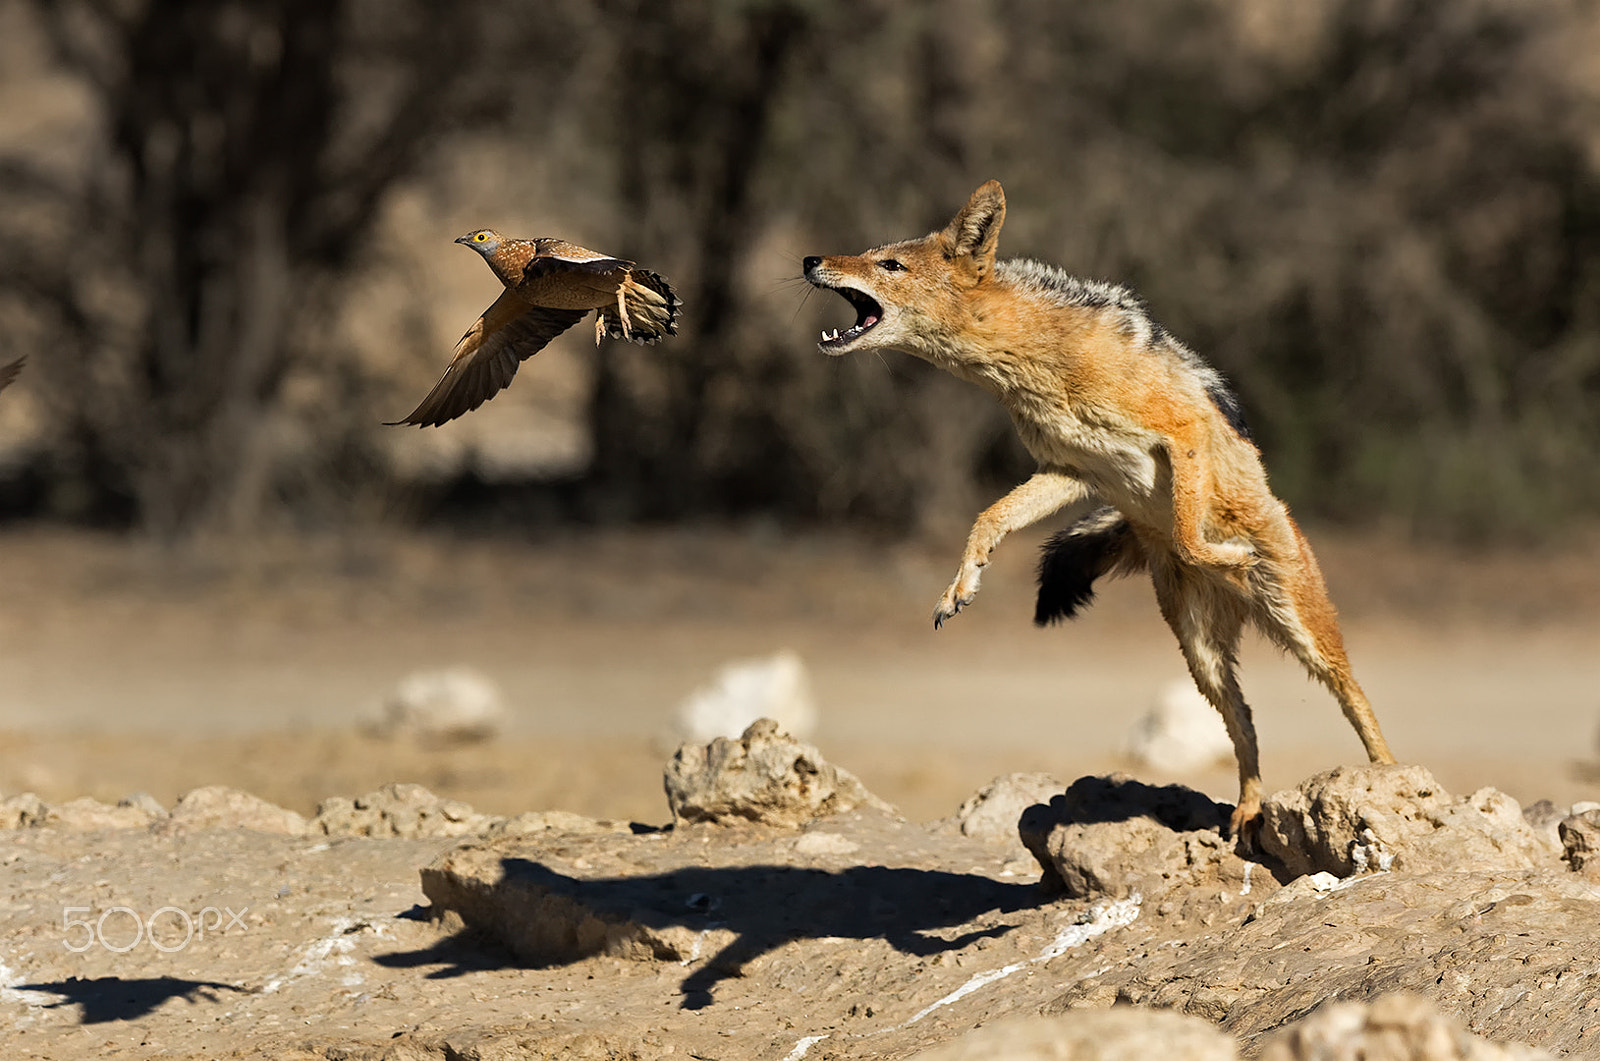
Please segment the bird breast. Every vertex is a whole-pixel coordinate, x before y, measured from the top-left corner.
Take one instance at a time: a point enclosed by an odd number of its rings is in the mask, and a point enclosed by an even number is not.
[[[516,289],[518,296],[534,305],[563,309],[592,309],[616,305],[618,289],[625,277],[625,270],[618,269],[603,273],[592,273],[579,270],[553,272],[547,275],[525,279]]]

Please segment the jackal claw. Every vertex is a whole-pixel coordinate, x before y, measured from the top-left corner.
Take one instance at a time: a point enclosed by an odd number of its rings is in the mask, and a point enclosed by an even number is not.
[[[935,630],[940,629],[945,622],[959,613],[962,608],[972,603],[975,598],[975,593],[962,595],[957,592],[956,586],[952,585],[935,608],[933,615]]]

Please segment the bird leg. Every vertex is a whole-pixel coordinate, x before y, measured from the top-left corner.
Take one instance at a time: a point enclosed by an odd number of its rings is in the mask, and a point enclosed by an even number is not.
[[[625,279],[623,283],[618,285],[617,294],[617,303],[623,338],[631,341],[631,332],[626,301],[626,295],[628,280]]]

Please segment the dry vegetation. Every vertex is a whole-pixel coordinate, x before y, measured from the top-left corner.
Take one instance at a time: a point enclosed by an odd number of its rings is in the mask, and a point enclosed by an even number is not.
[[[430,2],[0,0],[7,119],[0,127],[0,343],[33,356],[26,382],[6,398],[34,411],[0,419],[0,511],[136,524],[164,535],[344,519],[361,510],[412,520],[480,496],[512,513],[605,520],[758,513],[909,528],[965,517],[973,499],[1027,470],[1002,414],[983,395],[905,360],[832,363],[811,350],[811,335],[838,315],[783,283],[804,253],[843,250],[928,229],[984,177],[1001,177],[1014,205],[1004,249],[1138,286],[1160,319],[1234,377],[1281,490],[1301,512],[1465,537],[1525,532],[1600,512],[1600,234],[1600,12],[1579,0],[1321,0],[1293,5],[1193,0],[1052,4],[1029,0],[821,0]],[[448,253],[447,233],[488,216],[523,220],[649,261],[673,277],[688,304],[685,331],[669,348],[579,350],[571,408],[587,441],[559,477],[532,470],[480,495],[465,462],[428,490],[406,480],[378,423],[436,370],[456,321],[431,319],[433,275],[418,263]]]

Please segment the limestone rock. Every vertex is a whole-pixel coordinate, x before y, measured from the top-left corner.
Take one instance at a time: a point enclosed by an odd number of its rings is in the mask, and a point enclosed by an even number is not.
[[[607,833],[630,833],[629,823],[594,819],[573,812],[557,811],[526,812],[509,818],[493,821],[482,834],[489,837],[510,836],[526,836],[544,833],[561,833],[571,835],[589,835]]]
[[[334,836],[390,837],[461,837],[480,834],[496,823],[496,819],[477,813],[466,803],[437,796],[420,784],[392,783],[376,791],[357,798],[335,797],[322,801],[309,827],[311,832]]]
[[[158,813],[152,813],[148,806],[124,800],[115,805],[103,803],[88,797],[83,797],[50,807],[45,824],[73,831],[85,832],[105,829],[146,828],[167,814],[157,803],[155,808]]]
[[[934,1049],[915,1054],[912,1061],[1146,1061],[1155,1057],[1167,1061],[1235,1061],[1237,1054],[1234,1041],[1203,1020],[1161,1010],[1122,1007],[1100,1011],[1079,1011],[1059,1016],[1016,1018],[982,1026]]]
[[[1309,1016],[1269,1038],[1260,1056],[1261,1061],[1553,1061],[1551,1054],[1520,1044],[1499,1046],[1473,1034],[1458,1021],[1440,1012],[1434,1004],[1415,994],[1397,992],[1379,996],[1370,1003],[1347,1002],[1324,1005]]]
[[[773,719],[782,731],[804,740],[815,730],[817,714],[805,665],[797,654],[787,649],[767,658],[735,661],[722,666],[710,683],[695,690],[676,709],[676,736],[682,741],[705,743],[719,737],[736,738],[761,717]]]
[[[507,712],[500,689],[488,676],[473,668],[463,667],[413,672],[401,680],[386,702],[381,716],[374,725],[375,730],[385,736],[407,735],[429,741],[476,741],[492,738],[505,728]]]
[[[45,824],[50,812],[49,806],[36,794],[29,792],[9,797],[0,802],[0,829],[13,829],[33,827]]]
[[[826,831],[811,831],[803,834],[794,841],[793,849],[797,855],[815,858],[827,858],[846,857],[856,854],[860,849],[860,845],[846,836]]]
[[[181,796],[165,821],[157,823],[157,828],[163,830],[217,828],[243,828],[261,832],[301,836],[306,830],[306,820],[298,813],[272,804],[249,793],[226,786],[207,786],[189,791]]]
[[[948,824],[963,835],[1005,847],[1014,855],[1025,856],[1029,853],[1019,836],[1019,824],[1024,810],[1036,804],[1043,804],[1067,790],[1066,784],[1051,775],[1040,773],[1013,773],[996,778],[962,804]]]
[[[1394,869],[1415,873],[1485,868],[1522,869],[1551,864],[1560,854],[1548,835],[1525,820],[1515,800],[1490,787],[1458,800],[1450,796],[1425,768],[1412,765],[1375,765],[1356,767],[1341,767],[1316,775],[1293,790],[1276,793],[1264,802],[1263,850],[1281,860],[1291,876],[1326,871],[1341,877],[1360,872]]]
[[[1557,845],[1561,843],[1559,833],[1559,823],[1572,812],[1558,806],[1548,799],[1541,799],[1523,808],[1522,813],[1524,820],[1552,844]]]
[[[1171,1008],[1214,1021],[1242,1043],[1257,1043],[1330,1001],[1367,1000],[1398,991],[1422,994],[1446,1013],[1465,1018],[1476,1033],[1498,1041],[1519,1041],[1573,1056],[1587,1056],[1596,1023],[1591,954],[1600,948],[1600,889],[1555,864],[1545,869],[1509,872],[1377,873],[1323,880],[1327,889],[1311,888],[1312,877],[1300,877],[1242,918],[1224,916],[1180,946],[1154,946],[1118,966],[1076,982],[1043,1011],[1118,1004]]]
[[[116,805],[120,808],[136,808],[142,811],[154,820],[166,817],[168,813],[167,809],[156,799],[148,793],[141,791],[124,796]]]
[[[752,724],[736,741],[720,737],[704,745],[683,744],[666,766],[664,783],[675,822],[755,822],[794,829],[810,821],[865,805],[892,814],[894,809],[870,793],[854,775],[825,761],[816,748],[781,733],[775,720],[762,719]]]
[[[1179,772],[1200,769],[1219,761],[1231,761],[1234,755],[1233,745],[1220,715],[1198,690],[1191,679],[1185,677],[1168,683],[1161,690],[1152,710],[1136,723],[1128,738],[1126,753],[1134,762],[1157,770]]]
[[[1233,852],[1233,845],[1220,835],[1231,809],[1198,792],[1179,785],[1156,787],[1119,774],[1079,778],[1062,794],[1024,811],[1019,827],[1022,840],[1043,868],[1043,886],[1079,898],[1099,896],[1126,897],[1138,892],[1148,900],[1180,883],[1194,884],[1206,879],[1245,882],[1246,863]]]
[[[521,848],[507,847],[507,840],[477,844],[469,843],[444,854],[421,872],[422,889],[436,911],[457,914],[466,925],[495,937],[521,960],[536,965],[569,962],[600,955],[631,960],[685,962],[699,957],[709,940],[723,947],[734,938],[732,932],[687,924],[685,918],[671,919],[652,915],[647,904],[658,892],[651,882],[613,881],[599,884],[562,874],[532,859],[513,854]]]
[[[1588,810],[1580,813],[1574,813],[1559,822],[1558,835],[1564,850],[1563,857],[1574,872],[1581,872],[1588,876],[1600,875],[1600,810]]]
[[[113,806],[88,797],[82,797],[57,805],[47,804],[34,793],[23,793],[0,802],[0,829],[51,827],[74,832],[85,832],[109,829],[144,828],[167,817],[167,811],[148,794],[140,793],[126,797]]]

